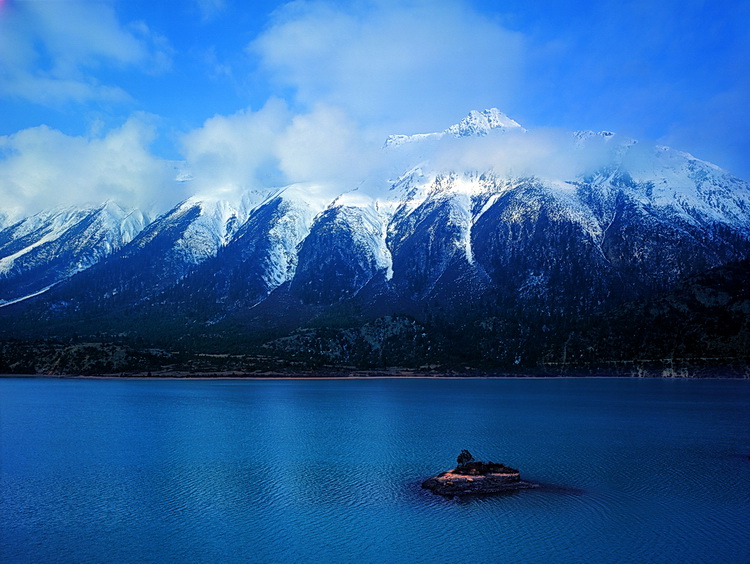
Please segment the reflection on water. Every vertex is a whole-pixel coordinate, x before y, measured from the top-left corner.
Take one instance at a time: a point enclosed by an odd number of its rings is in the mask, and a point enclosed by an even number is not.
[[[0,561],[340,561],[553,561],[750,562],[750,382],[734,381],[626,380],[535,380],[117,381],[2,379],[0,391]],[[419,488],[422,479],[452,465],[461,449],[520,468],[524,478],[555,486],[503,495],[456,500],[436,496]]]

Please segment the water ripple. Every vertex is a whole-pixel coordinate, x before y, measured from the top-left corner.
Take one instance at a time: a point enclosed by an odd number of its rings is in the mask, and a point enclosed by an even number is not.
[[[0,560],[11,562],[92,562],[109,561],[416,562],[497,561],[614,562],[750,562],[750,462],[737,454],[749,450],[750,392],[737,384],[612,381],[330,381],[302,382],[56,382],[48,389],[42,381],[0,382],[0,417],[8,423],[0,427]],[[461,448],[519,467],[527,480],[545,482],[544,488],[485,497],[447,499],[420,488],[421,480],[450,465]]]

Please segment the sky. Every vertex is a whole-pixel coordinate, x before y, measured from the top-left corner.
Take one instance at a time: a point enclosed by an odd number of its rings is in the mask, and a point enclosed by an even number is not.
[[[496,107],[527,128],[607,130],[687,151],[750,181],[750,0],[572,0],[430,0],[276,1],[193,0],[0,0],[0,212],[13,217],[49,208],[113,199],[161,211],[192,194],[233,197],[248,189],[299,182],[357,183],[360,172],[371,168],[386,135],[441,131],[473,110]]]

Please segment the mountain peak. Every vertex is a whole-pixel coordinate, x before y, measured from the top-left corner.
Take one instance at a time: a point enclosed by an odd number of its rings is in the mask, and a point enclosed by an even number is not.
[[[459,122],[438,133],[423,133],[411,135],[390,135],[386,140],[385,147],[402,145],[406,143],[422,141],[430,139],[439,139],[447,135],[458,138],[463,137],[484,136],[494,130],[503,131],[509,131],[513,130],[526,131],[521,125],[496,108],[490,108],[483,111],[471,110],[468,115]]]
[[[443,132],[457,137],[478,136],[487,135],[491,130],[498,129],[514,129],[525,130],[518,123],[496,108],[491,108],[481,111],[473,110],[457,124],[451,126]]]

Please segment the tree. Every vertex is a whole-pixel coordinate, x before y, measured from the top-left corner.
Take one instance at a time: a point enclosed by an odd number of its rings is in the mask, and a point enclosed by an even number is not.
[[[457,458],[457,465],[462,466],[465,464],[472,462],[474,459],[473,455],[467,450],[463,449],[460,453]]]

